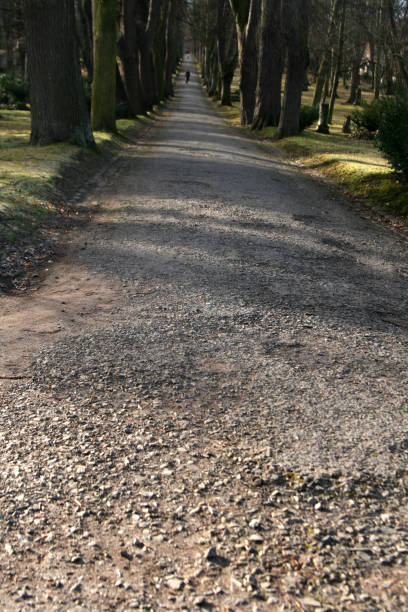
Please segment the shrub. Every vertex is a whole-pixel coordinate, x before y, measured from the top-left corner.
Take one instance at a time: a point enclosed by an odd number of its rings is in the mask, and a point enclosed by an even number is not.
[[[319,116],[319,108],[315,106],[302,105],[300,111],[299,129],[302,131],[306,128],[310,126],[318,120]]]
[[[384,154],[396,172],[402,173],[404,180],[408,181],[408,97],[388,98],[384,105],[381,119],[377,136],[377,145]]]
[[[384,107],[387,101],[386,98],[374,99],[371,103],[363,103],[362,109],[357,109],[352,112],[351,116],[351,120],[355,127],[354,131],[357,136],[364,137],[373,138],[378,130],[379,128],[380,122]]]
[[[26,108],[26,103],[28,99],[28,84],[21,78],[12,73],[5,73],[0,75],[0,104],[14,108]]]

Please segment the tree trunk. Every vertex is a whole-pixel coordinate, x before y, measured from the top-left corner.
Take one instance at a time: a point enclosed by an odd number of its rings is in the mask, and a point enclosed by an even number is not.
[[[164,69],[165,73],[164,82],[165,80],[164,94],[166,98],[174,95],[173,80],[173,74],[175,67],[174,33],[175,5],[175,0],[169,0],[166,24],[166,42],[165,65]]]
[[[238,45],[238,57],[240,77],[240,116],[242,125],[248,125],[252,123],[255,105],[255,99],[258,67],[256,38],[259,19],[260,5],[260,0],[230,0],[231,5],[236,21]]]
[[[375,61],[373,78],[374,84],[374,98],[378,99],[380,95],[380,88],[383,69],[382,68],[382,61],[384,42],[384,0],[379,0],[379,4],[377,9],[376,22],[376,29],[374,37],[374,41],[376,53],[376,61]]]
[[[135,0],[124,0],[123,5],[123,15],[121,27],[122,34],[119,40],[119,54],[121,61],[119,67],[126,91],[130,107],[133,115],[136,116],[144,113],[145,107],[140,79],[139,64],[139,57],[137,39],[136,19],[135,8]]]
[[[81,55],[89,77],[91,80],[93,77],[93,35],[92,12],[92,0],[75,0],[77,31]]]
[[[100,130],[116,132],[116,42],[117,36],[116,13],[116,0],[93,0],[94,48],[94,74],[92,86],[91,125],[93,130]]]
[[[393,0],[388,0],[387,4],[388,12],[390,34],[391,44],[393,55],[396,60],[398,64],[400,74],[400,78],[405,87],[406,90],[408,90],[408,67],[405,59],[403,53],[403,43],[398,40],[397,27],[395,21],[394,8],[394,4],[395,4]]]
[[[299,133],[299,127],[301,100],[302,91],[305,73],[308,63],[308,28],[309,20],[310,0],[287,0],[285,3],[285,12],[284,19],[286,24],[286,37],[288,53],[287,73],[286,78],[284,98],[279,124],[276,134],[276,138],[278,139]]]
[[[26,28],[31,111],[32,119],[31,144],[48,144],[52,142],[67,141],[84,146],[95,145],[91,129],[80,70],[75,30],[74,6],[72,0],[24,0],[24,15]]]
[[[347,0],[342,0],[341,15],[341,19],[337,49],[337,55],[335,64],[335,68],[331,93],[329,106],[328,117],[328,123],[331,124],[333,116],[335,101],[337,96],[337,92],[340,75],[341,68],[343,57],[344,40],[345,20],[346,14]]]
[[[355,104],[357,99],[357,95],[360,84],[360,68],[361,60],[360,47],[359,44],[355,50],[355,56],[353,59],[351,73],[351,78],[350,93],[349,97],[347,101],[348,104]]]
[[[313,106],[318,106],[320,103],[325,85],[326,79],[327,81],[330,65],[330,56],[333,45],[334,37],[337,25],[338,12],[340,6],[341,0],[332,0],[332,5],[328,31],[326,39],[326,43],[319,67],[317,76],[313,101]]]
[[[283,65],[283,58],[282,47],[283,41],[281,33],[282,25],[281,0],[262,0],[262,9],[259,60],[259,67],[253,128],[260,129],[269,125],[278,126],[281,108],[281,89]]]
[[[237,61],[236,35],[233,21],[230,18],[231,12],[229,5],[228,0],[221,0],[218,5],[217,28],[217,53],[219,70],[220,88],[219,94],[222,105],[231,105],[231,86]]]
[[[139,50],[140,72],[141,85],[143,90],[143,95],[145,107],[145,111],[152,110],[154,105],[159,103],[157,84],[157,80],[154,62],[153,49],[154,36],[159,22],[160,12],[160,0],[150,0],[148,10],[147,20],[143,20],[143,8],[140,3],[136,3],[136,14]]]

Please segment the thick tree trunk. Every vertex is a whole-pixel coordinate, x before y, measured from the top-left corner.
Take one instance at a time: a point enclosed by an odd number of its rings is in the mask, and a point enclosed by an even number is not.
[[[135,0],[124,0],[123,5],[122,34],[119,40],[119,54],[121,61],[119,67],[132,114],[136,116],[144,113],[145,107],[140,79],[139,64],[139,57],[137,39],[136,19],[135,8]]]
[[[75,28],[74,6],[72,0],[24,0],[24,14],[27,38],[28,65],[32,122],[31,144],[48,144],[52,142],[67,141],[84,146],[95,145],[91,129],[80,70]]]
[[[276,138],[278,139],[299,133],[299,126],[301,99],[303,85],[305,72],[308,64],[308,32],[310,0],[286,0],[285,7],[286,35],[288,54],[287,70],[285,88],[284,99],[279,124],[276,134]]]
[[[141,85],[143,90],[143,95],[145,107],[145,111],[151,110],[155,104],[159,103],[157,84],[157,79],[153,54],[153,43],[160,16],[160,0],[149,0],[147,19],[144,19],[144,7],[140,4],[136,2],[136,15],[139,50],[140,72]]]
[[[355,104],[357,101],[357,95],[360,84],[360,80],[361,50],[358,44],[355,50],[355,55],[352,62],[351,77],[350,93],[349,97],[347,101],[348,104]]]
[[[89,77],[91,80],[93,77],[93,35],[92,12],[92,0],[76,0],[75,3],[76,12],[77,32],[81,54],[85,66]]]
[[[154,105],[158,104],[159,101],[155,67],[152,47],[145,40],[140,40],[141,36],[139,39],[140,44],[139,49],[140,72],[141,84],[143,92],[143,97],[145,105],[145,111],[149,111],[152,110]]]
[[[238,57],[240,77],[240,116],[242,125],[247,125],[252,124],[255,105],[255,99],[258,68],[257,45],[256,43],[260,9],[260,0],[229,0],[235,17],[236,22],[238,45]]]
[[[217,26],[217,52],[219,71],[219,80],[220,90],[219,95],[222,105],[231,105],[231,86],[238,59],[236,37],[234,24],[231,18],[231,12],[228,0],[221,0],[218,5]]]
[[[262,0],[262,9],[259,60],[259,66],[253,127],[255,129],[261,129],[269,125],[277,126],[279,121],[281,106],[281,88],[283,65],[283,58],[282,45],[283,47],[281,0]]]
[[[93,130],[102,130],[116,132],[116,60],[117,38],[116,9],[116,0],[93,0],[93,20],[94,28],[93,32],[94,48],[94,74],[92,86],[91,125]]]
[[[395,2],[392,0],[387,0],[387,4],[391,45],[393,53],[394,59],[396,59],[399,69],[399,74],[401,82],[403,83],[406,90],[408,91],[408,67],[403,51],[404,43],[398,40],[397,26],[395,21],[395,17],[394,13],[395,9]]]

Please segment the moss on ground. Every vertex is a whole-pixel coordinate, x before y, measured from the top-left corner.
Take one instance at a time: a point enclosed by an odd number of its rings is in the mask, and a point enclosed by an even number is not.
[[[372,141],[355,138],[342,132],[342,128],[346,117],[351,114],[356,107],[347,103],[348,90],[340,88],[329,135],[316,133],[316,124],[307,129],[299,135],[278,141],[274,140],[275,128],[269,127],[255,133],[265,142],[272,144],[302,166],[312,169],[341,187],[352,199],[361,199],[368,205],[402,217],[405,221],[408,217],[408,185],[400,180]],[[231,107],[218,107],[219,112],[231,125],[239,126],[239,103],[236,94]],[[314,89],[310,88],[303,94],[302,103],[311,104]],[[363,99],[368,102],[372,99],[373,95],[369,89],[363,89]]]
[[[9,245],[17,244],[39,228],[50,223],[54,226],[58,224],[58,218],[68,214],[64,201],[68,194],[77,188],[93,174],[95,170],[115,154],[127,139],[134,140],[153,119],[147,117],[142,117],[134,120],[124,119],[118,121],[118,135],[101,132],[94,133],[98,150],[85,149],[65,143],[59,143],[41,147],[29,145],[30,127],[30,115],[29,111],[2,110],[0,120],[0,245],[3,250]]]

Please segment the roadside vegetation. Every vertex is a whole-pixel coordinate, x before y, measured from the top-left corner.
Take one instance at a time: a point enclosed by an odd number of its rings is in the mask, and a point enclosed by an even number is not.
[[[79,188],[83,188],[95,174],[106,166],[129,141],[135,141],[143,130],[154,124],[154,113],[131,119],[118,119],[116,132],[94,132],[96,148],[85,148],[65,142],[55,143],[35,148],[29,144],[31,125],[30,111],[0,109],[0,290],[7,291],[30,284],[29,274],[38,272],[37,268],[55,256],[60,249],[61,233],[71,232],[88,217],[80,214],[70,202],[70,198]]]
[[[279,149],[302,166],[329,179],[343,189],[350,198],[362,200],[366,204],[382,211],[400,217],[405,223],[408,218],[408,185],[394,171],[377,146],[374,134],[362,133],[356,124],[351,121],[351,134],[343,134],[343,127],[347,117],[357,112],[362,112],[363,107],[347,103],[350,90],[339,87],[332,122],[329,127],[329,135],[317,132],[317,119],[297,135],[276,140],[276,127],[271,126],[252,132],[255,136]],[[215,100],[219,112],[231,125],[240,126],[240,105],[236,79],[234,79],[231,106],[223,106]],[[302,95],[302,104],[308,106],[312,104],[314,88],[310,87]],[[369,86],[362,89],[363,103],[372,104],[373,93]]]
[[[203,84],[209,96],[220,104],[220,112],[234,124],[253,131],[254,136],[273,143],[301,164],[331,178],[351,195],[404,218],[408,215],[408,4],[405,0],[288,0],[283,3],[278,0],[192,0],[192,25],[196,58]],[[348,116],[347,130],[344,124]]]
[[[56,214],[61,215],[69,214],[64,201],[80,184],[87,181],[92,173],[115,154],[125,142],[125,138],[133,138],[153,120],[147,116],[135,119],[122,119],[118,121],[118,133],[95,132],[96,149],[89,148],[85,149],[68,143],[56,143],[41,147],[33,147],[29,145],[30,131],[30,115],[29,111],[1,110],[0,121],[0,213],[2,222],[0,226],[0,243],[16,243]]]

